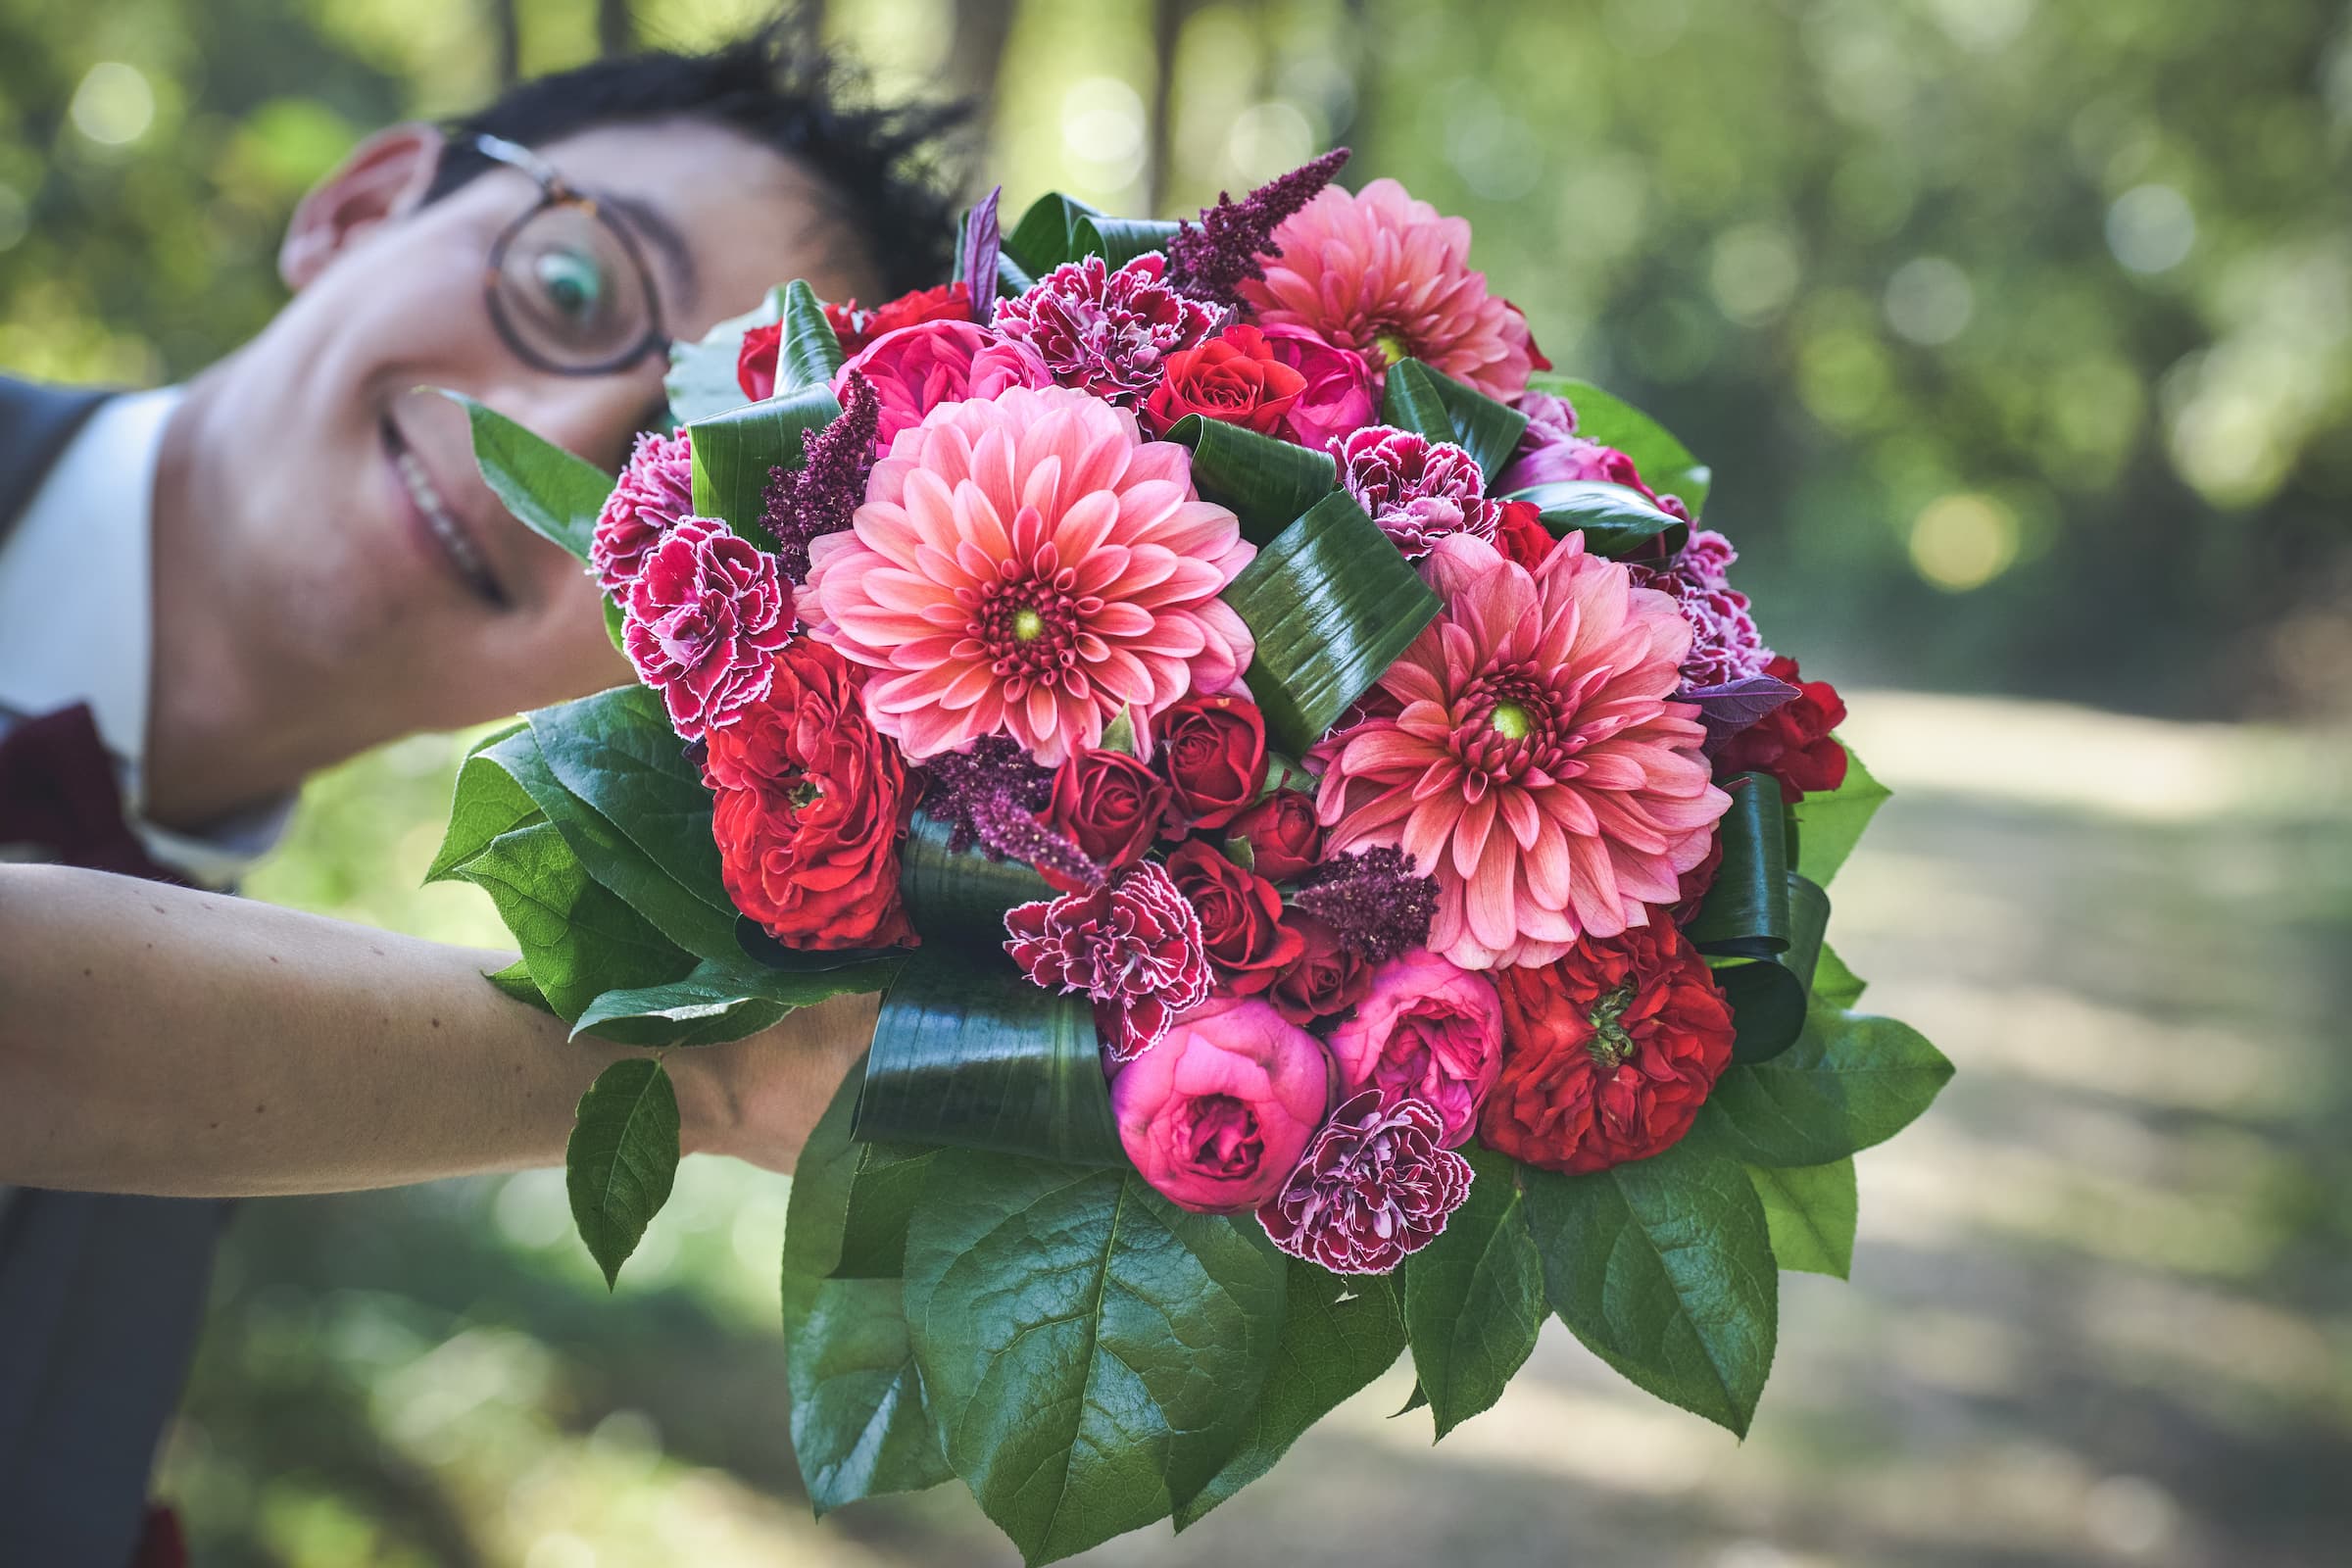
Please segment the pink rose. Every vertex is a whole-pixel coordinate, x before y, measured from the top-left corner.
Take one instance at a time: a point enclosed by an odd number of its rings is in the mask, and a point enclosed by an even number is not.
[[[1044,360],[1026,344],[1008,340],[970,320],[939,318],[886,332],[847,361],[832,380],[838,398],[851,370],[860,371],[872,384],[881,402],[875,455],[885,455],[898,432],[916,426],[932,409],[948,402],[991,399],[1011,386],[1043,387],[1053,383]]]
[[[1370,992],[1351,1017],[1328,1037],[1342,1097],[1371,1086],[1390,1100],[1412,1095],[1429,1102],[1442,1118],[1441,1146],[1451,1149],[1474,1132],[1480,1108],[1497,1077],[1501,1061],[1502,1011],[1491,982],[1418,948],[1381,966],[1372,977]]]
[[[1299,372],[1307,384],[1286,416],[1286,430],[1297,443],[1318,451],[1373,421],[1375,406],[1373,370],[1362,355],[1330,344],[1308,327],[1277,323],[1263,328],[1266,344],[1276,360]]]
[[[1260,1000],[1218,999],[1178,1016],[1160,1042],[1120,1070],[1109,1092],[1123,1146],[1143,1177],[1173,1203],[1196,1212],[1242,1212],[1267,1201],[1282,1188],[1328,1109],[1329,1063],[1319,1043]]]

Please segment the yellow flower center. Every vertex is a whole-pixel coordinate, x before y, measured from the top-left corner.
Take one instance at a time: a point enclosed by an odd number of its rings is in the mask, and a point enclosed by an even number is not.
[[[1374,334],[1374,345],[1384,357],[1384,364],[1392,365],[1412,356],[1410,345],[1395,330],[1385,330]]]
[[[1033,642],[1045,632],[1046,624],[1041,614],[1034,609],[1024,608],[1015,612],[1010,626],[1014,637],[1019,642]]]
[[[1504,702],[1496,705],[1490,714],[1490,723],[1493,729],[1506,738],[1514,741],[1526,739],[1532,727],[1531,715],[1523,706],[1514,702]]]

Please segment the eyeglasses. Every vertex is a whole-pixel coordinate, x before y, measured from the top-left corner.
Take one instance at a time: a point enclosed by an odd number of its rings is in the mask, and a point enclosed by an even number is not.
[[[540,201],[502,231],[489,253],[485,291],[493,323],[509,347],[533,368],[565,376],[616,373],[670,346],[661,318],[659,296],[637,241],[592,196],[573,189],[552,166],[527,147],[483,133],[472,142],[480,154],[526,173],[540,186]]]

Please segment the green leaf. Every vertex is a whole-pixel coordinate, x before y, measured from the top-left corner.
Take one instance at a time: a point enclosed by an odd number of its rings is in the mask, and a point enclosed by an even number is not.
[[[1273,1369],[1259,1396],[1241,1446],[1201,1492],[1175,1511],[1175,1527],[1180,1533],[1273,1467],[1295,1441],[1318,1421],[1387,1371],[1406,1346],[1403,1322],[1395,1288],[1385,1279],[1345,1280],[1312,1264],[1293,1258],[1287,1272],[1287,1304]]]
[[[1795,1167],[1745,1166],[1746,1173],[1762,1204],[1774,1256],[1780,1268],[1827,1274],[1841,1279],[1848,1278],[1857,1218],[1857,1191],[1854,1164],[1850,1157],[1823,1165]]]
[[[1848,967],[1835,951],[1825,943],[1822,947],[1813,981],[1813,996],[1816,1003],[1834,1008],[1850,1009],[1858,1003],[1868,985]]]
[[[1383,414],[1388,422],[1462,446],[1478,464],[1490,491],[1511,457],[1529,421],[1527,416],[1469,387],[1418,360],[1406,359],[1388,368]]]
[[[1115,218],[1096,213],[1077,217],[1071,225],[1072,259],[1080,255],[1099,255],[1114,270],[1141,255],[1163,250],[1180,225],[1173,220]]]
[[[519,721],[482,739],[469,751],[457,776],[445,838],[423,879],[426,884],[455,879],[457,867],[479,853],[502,834],[543,818],[533,799],[501,763],[483,754],[525,729]]]
[[[866,1141],[988,1150],[1078,1164],[1125,1164],[1102,1072],[1091,1003],[1086,996],[1049,992],[1033,984],[1002,955],[973,954],[943,945],[927,945],[910,956],[883,997],[853,1135]]]
[[[1165,438],[1193,449],[1192,477],[1201,497],[1236,512],[1244,538],[1260,547],[1269,545],[1306,511],[1337,488],[1337,467],[1333,457],[1233,424],[1189,414],[1171,426]]]
[[[1744,1436],[1770,1370],[1777,1337],[1777,1273],[1762,1206],[1740,1162],[1693,1134],[1654,1157],[1577,1176],[1531,1170],[1527,1177],[1527,1218],[1542,1256],[1545,1291],[1552,1308],[1584,1344],[1637,1386]]]
[[[1541,1261],[1527,1226],[1513,1161],[1475,1145],[1463,1151],[1475,1171],[1470,1195],[1437,1239],[1405,1260],[1401,1271],[1404,1320],[1416,1373],[1429,1400],[1439,1439],[1464,1420],[1491,1407],[1534,1348],[1544,1311]]]
[[[525,960],[519,958],[500,970],[486,972],[485,978],[504,993],[514,1000],[552,1013],[554,1009],[531,976]]]
[[[672,418],[683,426],[743,407],[749,401],[741,391],[737,370],[743,337],[751,327],[778,322],[782,317],[783,289],[771,289],[757,309],[716,324],[696,343],[671,345],[671,366],[664,382]]]
[[[1785,877],[1790,934],[1788,948],[1738,961],[1718,961],[1713,976],[1732,1006],[1736,1025],[1734,1059],[1742,1062],[1766,1062],[1791,1047],[1800,1036],[1810,1009],[1812,981],[1831,907],[1826,895],[1814,882],[1790,873]]]
[[[1097,750],[1118,753],[1130,757],[1137,757],[1139,753],[1136,726],[1131,706],[1122,706],[1118,712],[1104,728]]]
[[[1300,756],[1379,678],[1439,612],[1440,600],[1351,498],[1336,491],[1311,508],[1242,570],[1223,596],[1255,638],[1255,657],[1246,678],[1277,748]]]
[[[450,871],[488,892],[551,1008],[567,1020],[576,1019],[597,997],[612,988],[659,985],[684,977],[695,961],[589,874],[554,825],[541,819],[503,833]]]
[[[807,281],[796,279],[785,288],[782,305],[782,323],[775,392],[781,395],[828,385],[846,359],[837,335],[825,316],[822,304]]]
[[[1887,788],[1871,776],[1857,754],[1847,745],[1848,770],[1838,791],[1809,794],[1791,808],[1798,826],[1798,871],[1826,887],[1849,855],[1873,815],[1889,795]]]
[[[1035,1565],[1066,1556],[1169,1514],[1202,1493],[1246,1438],[1255,1397],[1273,1365],[1286,1302],[1286,1261],[1253,1220],[1187,1213],[1159,1196],[1133,1170],[1091,1170],[956,1150],[935,1162],[906,1241],[905,1311],[949,1459],[986,1512]]]
[[[601,602],[604,623],[610,641],[616,651],[626,654],[625,631],[625,612],[617,600],[608,595]]]
[[[680,1118],[671,1083],[658,1059],[628,1057],[606,1068],[580,1101],[566,1151],[566,1186],[577,1230],[612,1286],[621,1266],[668,1197],[680,1155]]]
[[[1510,491],[1509,499],[1534,502],[1541,510],[1541,520],[1555,538],[1581,529],[1588,553],[1615,559],[1636,556],[1665,558],[1679,552],[1688,539],[1689,524],[1658,508],[1631,488],[1597,480],[1558,480]]]
[[[1768,1062],[1731,1065],[1715,1086],[1701,1113],[1734,1155],[1749,1163],[1778,1167],[1828,1164],[1889,1138],[1924,1111],[1953,1073],[1952,1063],[1915,1030],[1892,1019],[1818,1006],[1811,1009],[1803,1032],[1793,1047]]]
[[[1002,246],[1002,255],[1011,258],[1030,279],[1041,278],[1054,268],[1073,259],[1076,254],[1075,228],[1079,220],[1102,217],[1095,208],[1057,192],[1050,192],[1034,201]]]
[[[1427,367],[1414,360],[1403,360],[1391,367],[1385,377],[1381,421],[1387,425],[1419,433],[1435,441],[1455,441],[1454,423]]]
[[[791,1011],[844,993],[879,991],[896,970],[888,959],[801,972],[768,968],[739,954],[727,960],[704,960],[680,980],[655,986],[615,989],[600,995],[577,1018],[573,1031],[639,1046],[700,1046],[741,1039],[773,1025]]]
[[[1779,786],[1768,774],[1740,773],[1725,783],[1733,802],[1717,828],[1723,856],[1717,877],[1687,932],[1693,944],[1716,964],[1715,978],[1731,1004],[1737,1026],[1735,1057],[1742,1061],[1764,1061],[1794,1043],[1804,1024],[1813,976],[1829,915],[1829,899],[1815,883],[1786,870],[1787,834]]]
[[[791,1431],[794,1449],[811,1504],[819,1515],[853,1500],[932,1486],[952,1477],[927,1407],[902,1309],[903,1289],[897,1278],[829,1278],[841,1258],[854,1176],[865,1147],[850,1141],[849,1128],[859,1074],[853,1068],[798,1158],[789,1201],[782,1267],[782,1307],[792,1398]]]
[[[470,423],[475,460],[485,482],[509,512],[533,531],[586,562],[597,517],[614,483],[614,475],[542,438],[468,396],[437,388],[466,411]]]
[[[1577,413],[1577,434],[1623,452],[1633,460],[1642,478],[1655,493],[1679,497],[1694,518],[1700,516],[1710,487],[1711,471],[1693,458],[1686,447],[1651,416],[1592,383],[1552,372],[1538,372],[1530,377],[1530,387],[1567,398]]]
[[[910,921],[926,943],[960,944],[995,956],[1003,952],[1004,913],[1016,905],[1054,897],[1053,890],[1032,867],[1015,859],[993,860],[976,844],[958,852],[949,849],[953,826],[917,810],[901,845],[901,894]]]
[[[797,468],[803,462],[802,432],[821,427],[840,415],[840,407],[829,388],[820,384],[786,393],[694,422],[688,428],[692,456],[693,501],[698,514],[719,518],[734,532],[767,552],[777,549],[776,541],[761,524],[766,488],[772,468]]]
[[[835,1278],[900,1278],[904,1272],[904,1255],[907,1231],[925,1186],[931,1164],[945,1152],[940,1150],[861,1142],[850,1197],[840,1262],[833,1272]]]

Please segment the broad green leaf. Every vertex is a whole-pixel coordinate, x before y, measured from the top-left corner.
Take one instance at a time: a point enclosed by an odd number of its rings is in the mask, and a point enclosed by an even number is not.
[[[936,1160],[906,1242],[905,1308],[916,1354],[951,1463],[983,1508],[1033,1564],[1055,1560],[1167,1516],[1204,1491],[1247,1436],[1252,1407],[1274,1362],[1286,1302],[1285,1260],[1253,1219],[1193,1214],[1171,1205],[1131,1170],[1094,1170],[955,1150]]]
[[[1417,1376],[1430,1403],[1439,1439],[1464,1420],[1491,1407],[1534,1348],[1544,1311],[1542,1264],[1527,1226],[1513,1161],[1481,1147],[1465,1149],[1475,1173],[1470,1196],[1435,1241],[1406,1259],[1401,1270],[1404,1321]]]
[[[1849,855],[1873,815],[1889,795],[1887,788],[1869,774],[1858,755],[1847,745],[1848,768],[1844,779],[1836,792],[1809,794],[1792,808],[1797,827],[1798,871],[1826,887]]]
[[[774,551],[777,543],[761,523],[771,470],[799,468],[804,459],[803,432],[824,426],[842,413],[830,389],[819,383],[693,422],[688,428],[692,456],[693,501],[698,514],[723,520],[732,531],[764,550]]]
[[[1853,972],[1834,950],[1825,944],[1822,948],[1814,976],[1813,991],[1815,1003],[1832,1008],[1850,1009],[1856,1005],[1867,988],[1867,983]]]
[[[1586,1346],[1640,1388],[1745,1436],[1771,1366],[1777,1336],[1777,1275],[1762,1206],[1740,1162],[1693,1134],[1658,1155],[1579,1176],[1533,1170],[1527,1174],[1527,1219],[1542,1256],[1544,1288],[1552,1308]]]
[[[499,970],[487,972],[484,977],[504,993],[514,1000],[551,1013],[555,1010],[530,975],[527,961],[517,957],[515,961]]]
[[[785,288],[782,306],[782,325],[775,390],[779,396],[814,387],[827,387],[846,358],[838,337],[825,316],[822,304],[807,281],[796,279]]]
[[[1381,422],[1396,428],[1414,431],[1434,441],[1453,442],[1456,437],[1452,418],[1426,367],[1417,361],[1403,360],[1391,367],[1385,376]]]
[[[1222,597],[1253,633],[1256,655],[1245,678],[1278,749],[1300,756],[1379,678],[1440,611],[1440,600],[1351,498],[1336,491],[1313,507],[1244,568]]]
[[[782,1304],[792,1402],[791,1428],[794,1449],[812,1505],[819,1514],[860,1498],[926,1488],[952,1477],[927,1409],[902,1311],[902,1286],[896,1278],[829,1279],[841,1257],[853,1178],[865,1147],[849,1140],[849,1125],[860,1076],[854,1068],[813,1130],[797,1162],[789,1202],[782,1267]]]
[[[665,385],[671,416],[678,425],[687,425],[742,407],[749,401],[741,391],[737,371],[742,340],[751,327],[778,322],[782,316],[783,289],[771,289],[757,309],[716,324],[695,344],[673,344]]]
[[[590,876],[553,824],[540,819],[500,835],[449,872],[487,891],[550,1006],[564,1019],[576,1019],[598,996],[611,988],[658,985],[683,978],[695,960]]]
[[[1149,252],[1162,251],[1179,227],[1177,221],[1119,218],[1096,214],[1077,217],[1071,225],[1071,246],[1073,255],[1100,255],[1113,270]]]
[[[680,1118],[671,1083],[658,1059],[628,1057],[604,1069],[579,1103],[566,1151],[566,1186],[577,1230],[612,1286],[621,1266],[668,1197],[680,1155]]]
[[[1102,217],[1095,208],[1057,192],[1050,192],[1035,201],[1002,244],[1002,253],[1014,261],[1020,270],[1034,280],[1077,256],[1075,233],[1078,220]]]
[[[1300,1435],[1389,1369],[1405,1347],[1403,1320],[1394,1285],[1387,1279],[1343,1279],[1309,1263],[1292,1258],[1287,1271],[1287,1305],[1273,1369],[1259,1396],[1242,1445],[1202,1491],[1174,1514],[1179,1533],[1271,1469]]]
[[[1581,530],[1588,553],[1616,559],[1634,556],[1664,558],[1679,552],[1688,538],[1689,524],[1656,507],[1631,488],[1599,480],[1555,480],[1511,491],[1508,499],[1534,502],[1541,510],[1541,519],[1554,538]]]
[[[600,995],[580,1016],[572,1030],[638,1046],[700,1046],[741,1039],[773,1025],[789,1012],[844,993],[879,991],[894,971],[886,960],[817,970],[792,971],[767,968],[739,954],[729,960],[704,960],[682,979],[662,985],[612,990]]]
[[[836,1278],[899,1278],[903,1275],[906,1238],[933,1162],[943,1154],[941,1150],[862,1142],[849,1200],[848,1215]]]
[[[1851,1156],[1823,1165],[1792,1167],[1745,1166],[1746,1173],[1763,1206],[1774,1257],[1781,1268],[1827,1274],[1841,1279],[1848,1278],[1857,1219],[1857,1191],[1854,1165]]]
[[[1406,359],[1388,368],[1384,417],[1400,424],[1399,412],[1414,422],[1406,426],[1463,447],[1478,464],[1490,494],[1512,455],[1528,423],[1528,416],[1417,360]]]
[[[596,519],[614,483],[614,476],[463,394],[443,389],[445,395],[467,411],[476,461],[485,482],[509,512],[532,530],[584,562],[588,556]]]
[[[1643,482],[1659,495],[1672,495],[1682,500],[1694,519],[1700,515],[1710,487],[1711,471],[1693,458],[1686,447],[1651,416],[1595,385],[1554,372],[1538,372],[1530,377],[1530,387],[1567,398],[1577,413],[1577,434],[1623,452],[1633,460]]]
[[[1746,1162],[1778,1167],[1828,1164],[1887,1139],[1922,1113],[1952,1075],[1952,1063],[1915,1030],[1889,1018],[1813,1006],[1797,1043],[1772,1060],[1751,1064],[1734,1063],[1719,1080],[1702,1110],[1702,1123],[1713,1123],[1729,1152]]]
[[[626,656],[625,625],[625,614],[619,601],[608,595],[602,601],[602,614],[609,639],[615,650]]]
[[[445,838],[423,879],[426,884],[453,879],[456,867],[478,854],[500,835],[540,819],[542,814],[530,796],[503,765],[483,754],[525,729],[519,722],[483,739],[470,750],[457,776]]]
[[[952,825],[917,810],[901,845],[901,893],[909,920],[927,944],[951,944],[974,948],[993,956],[1003,952],[1004,912],[1016,905],[1054,897],[1053,890],[1032,867],[1016,859],[992,859],[976,844],[959,851],[951,850]]]
[[[1333,492],[1337,484],[1336,462],[1328,455],[1225,422],[1189,414],[1170,428],[1166,438],[1193,449],[1192,477],[1201,497],[1236,512],[1244,538],[1262,548],[1272,543],[1313,505]]]

